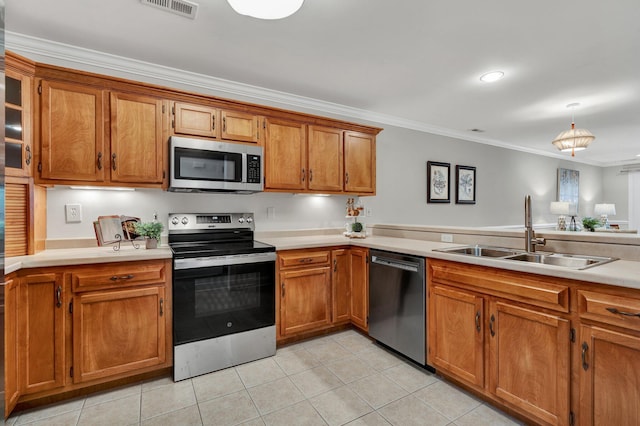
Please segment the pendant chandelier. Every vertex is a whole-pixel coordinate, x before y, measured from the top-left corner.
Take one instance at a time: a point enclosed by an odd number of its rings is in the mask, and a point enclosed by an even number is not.
[[[249,16],[260,19],[272,20],[285,18],[297,12],[303,4],[304,0],[227,0],[231,7],[239,14]]]
[[[551,143],[562,152],[571,152],[572,157],[575,156],[575,151],[585,150],[596,137],[588,130],[584,129],[576,129],[574,121],[574,109],[581,104],[578,103],[573,103],[566,106],[572,109],[572,118],[571,129],[561,132]]]

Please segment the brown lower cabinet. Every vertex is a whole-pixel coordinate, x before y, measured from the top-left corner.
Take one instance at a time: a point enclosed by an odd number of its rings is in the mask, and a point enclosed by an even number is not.
[[[23,269],[9,276],[8,306],[15,315],[7,316],[7,338],[12,339],[14,326],[17,334],[16,354],[5,351],[6,371],[17,372],[16,377],[7,376],[5,383],[12,390],[6,394],[6,417],[17,403],[36,400],[167,368],[172,365],[171,259],[75,266]]]
[[[603,424],[636,425],[640,416],[640,292],[635,290],[433,259],[428,259],[428,361],[439,373],[532,424],[549,425],[599,425]]]
[[[336,247],[331,248],[279,251],[277,263],[277,338],[279,342],[289,341],[319,333],[328,331],[335,327],[351,323],[366,330],[368,279],[366,263],[369,250],[361,248]]]

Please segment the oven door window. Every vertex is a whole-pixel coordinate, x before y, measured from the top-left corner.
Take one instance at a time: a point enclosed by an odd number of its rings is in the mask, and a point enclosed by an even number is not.
[[[174,306],[174,345],[212,338],[273,325],[275,324],[275,262],[270,262],[224,266],[174,271],[174,286],[173,290]]]
[[[242,154],[238,153],[233,153],[192,149],[188,149],[175,147],[175,178],[187,180],[200,180],[230,182],[242,182]]]

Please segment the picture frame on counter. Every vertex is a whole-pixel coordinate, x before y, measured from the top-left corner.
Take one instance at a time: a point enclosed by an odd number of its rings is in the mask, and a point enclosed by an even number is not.
[[[456,204],[476,204],[476,167],[456,165]]]
[[[433,161],[427,161],[427,203],[450,203],[450,163],[437,162]]]

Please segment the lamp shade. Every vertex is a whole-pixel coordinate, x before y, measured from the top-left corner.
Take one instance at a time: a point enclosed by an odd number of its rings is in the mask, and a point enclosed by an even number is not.
[[[595,138],[595,137],[589,130],[572,128],[572,129],[561,132],[552,142],[553,145],[562,152],[576,151],[585,150]]]
[[[596,204],[594,208],[594,214],[597,215],[616,215],[616,213],[615,204]]]
[[[304,0],[227,0],[230,5],[237,13],[261,19],[273,20],[285,18],[297,12],[303,4]]]
[[[569,202],[561,201],[555,201],[550,203],[550,210],[551,214],[562,215],[573,216],[577,215],[577,210],[575,204]]]

